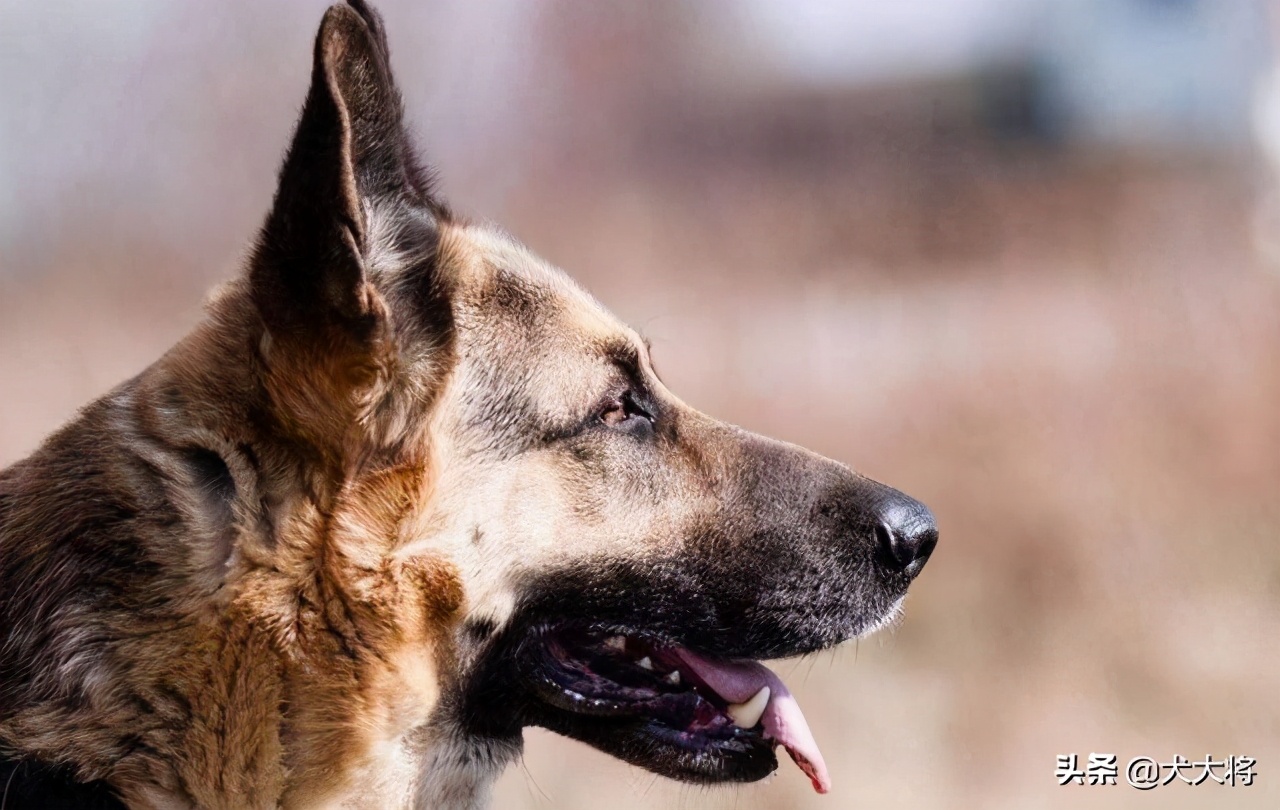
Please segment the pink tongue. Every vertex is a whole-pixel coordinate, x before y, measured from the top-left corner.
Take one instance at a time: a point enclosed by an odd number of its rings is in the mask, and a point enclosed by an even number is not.
[[[825,763],[798,703],[777,675],[760,663],[754,662],[731,663],[710,661],[684,649],[679,649],[678,654],[693,672],[722,698],[731,703],[743,703],[765,686],[770,688],[770,697],[762,719],[766,737],[784,746],[793,760],[810,779],[815,791],[820,794],[828,793],[831,785]]]

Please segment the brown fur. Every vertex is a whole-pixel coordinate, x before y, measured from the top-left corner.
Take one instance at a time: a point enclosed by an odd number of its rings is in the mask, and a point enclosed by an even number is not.
[[[679,401],[654,374],[645,343],[559,272],[498,231],[460,221],[435,197],[404,133],[381,21],[362,1],[330,8],[317,38],[312,84],[273,204],[246,272],[211,299],[205,321],[146,371],[89,406],[31,456],[0,473],[0,779],[9,786],[3,805],[162,808],[475,807],[517,751],[522,726],[544,724],[669,775],[704,781],[759,778],[773,754],[760,739],[750,769],[712,760],[650,759],[632,727],[604,730],[539,705],[520,668],[540,628],[562,622],[633,626],[729,659],[806,653],[866,632],[892,614],[937,537],[924,507],[829,460],[716,422]],[[902,531],[917,545],[901,558]]]
[[[1,715],[0,737],[11,749],[74,761],[79,776],[119,784],[125,800],[147,806],[154,784],[201,807],[275,806],[282,796],[298,795],[289,806],[310,806],[357,767],[373,715],[389,722],[425,713],[402,711],[406,693],[418,696],[428,709],[434,695],[423,672],[401,672],[407,662],[438,668],[453,652],[431,643],[462,605],[461,582],[446,561],[425,556],[394,561],[401,522],[432,486],[423,460],[353,468],[365,447],[321,447],[306,441],[305,419],[353,422],[364,380],[341,380],[291,362],[266,374],[254,351],[266,333],[245,312],[242,288],[234,284],[212,304],[211,320],[140,377],[92,407],[31,458],[5,472],[0,484],[5,551],[30,558],[34,569],[52,541],[83,543],[76,535],[116,529],[119,512],[157,516],[129,521],[143,566],[163,572],[161,593],[138,593],[136,571],[122,570],[105,584],[129,597],[118,609],[83,618],[96,637],[116,640],[116,684],[61,700],[59,683],[46,685],[49,698]],[[238,535],[233,551],[214,537],[225,531],[184,468],[180,448],[211,447],[225,460],[238,491],[252,494],[235,500]],[[22,598],[40,603],[59,598],[33,570]],[[51,603],[46,620],[52,632],[72,617]],[[324,393],[297,394],[319,381],[326,383]],[[285,417],[268,402],[282,402],[296,417]],[[69,648],[55,651],[65,662],[78,652]],[[73,623],[67,636],[91,632]],[[322,403],[339,403],[336,419]],[[353,428],[346,442],[364,439]],[[122,728],[135,740],[120,741]]]

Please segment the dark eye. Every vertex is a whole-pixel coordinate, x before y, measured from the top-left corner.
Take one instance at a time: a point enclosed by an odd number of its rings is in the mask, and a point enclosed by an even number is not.
[[[653,425],[653,416],[638,403],[631,392],[626,392],[608,403],[600,413],[600,421],[606,425],[629,431],[642,432],[651,432]]]

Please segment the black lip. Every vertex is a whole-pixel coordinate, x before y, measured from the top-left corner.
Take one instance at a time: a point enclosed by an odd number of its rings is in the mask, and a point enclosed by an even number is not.
[[[742,782],[761,780],[778,768],[773,743],[765,738],[760,728],[742,730],[718,717],[710,726],[690,728],[692,718],[722,713],[723,703],[698,692],[690,683],[679,687],[645,686],[625,683],[589,682],[563,662],[564,650],[557,647],[561,632],[577,632],[602,634],[617,631],[630,637],[659,641],[653,636],[624,628],[568,624],[543,625],[526,635],[517,667],[530,696],[529,722],[587,743],[620,759],[669,777],[695,783]]]
[[[726,740],[698,749],[689,748],[666,727],[636,719],[619,720],[568,714],[559,710],[550,710],[535,724],[581,741],[617,758],[663,776],[688,782],[705,784],[758,781],[773,773],[779,766],[771,743],[758,735],[744,737],[739,740]]]

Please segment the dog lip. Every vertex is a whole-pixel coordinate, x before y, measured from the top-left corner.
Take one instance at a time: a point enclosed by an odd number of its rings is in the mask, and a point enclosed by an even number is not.
[[[525,678],[538,698],[548,706],[580,716],[640,720],[649,732],[683,747],[700,750],[750,739],[763,742],[763,729],[757,721],[747,729],[735,721],[731,704],[710,687],[685,663],[679,646],[634,632],[616,633],[569,625],[544,627],[533,633],[537,643],[526,648]]]
[[[644,720],[650,733],[669,738],[675,745],[697,748],[750,736],[785,749],[819,794],[829,792],[831,782],[823,757],[797,701],[776,674],[756,660],[711,658],[687,646],[622,628],[565,623],[540,626],[534,633],[536,654],[529,681],[541,699],[551,706],[578,715]]]
[[[596,632],[562,628],[545,628],[538,633],[538,655],[532,657],[530,679],[549,701],[576,712],[610,715],[651,715],[663,705],[686,712],[697,707],[675,705],[683,702],[688,704],[707,703],[718,714],[726,715],[727,704],[701,682],[683,663],[674,646],[633,633],[601,635]]]

